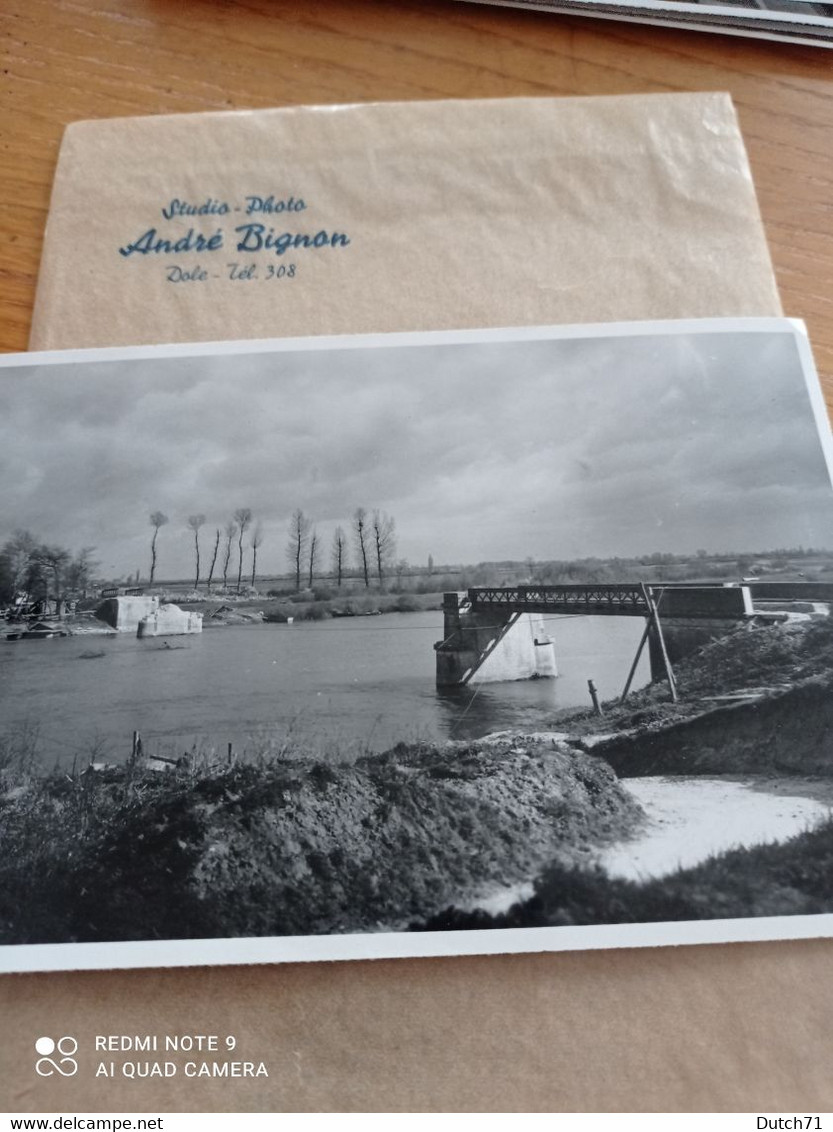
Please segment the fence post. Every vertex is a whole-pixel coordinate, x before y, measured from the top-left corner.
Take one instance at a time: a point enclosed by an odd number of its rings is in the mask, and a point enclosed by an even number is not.
[[[596,716],[601,716],[604,714],[600,704],[596,687],[593,679],[588,679],[588,686],[593,704],[594,709]]]

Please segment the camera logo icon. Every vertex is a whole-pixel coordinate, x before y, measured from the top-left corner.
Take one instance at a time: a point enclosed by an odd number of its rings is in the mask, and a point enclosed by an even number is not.
[[[78,1072],[78,1064],[73,1055],[77,1052],[78,1046],[77,1040],[70,1036],[63,1036],[56,1041],[46,1035],[38,1038],[34,1044],[39,1057],[35,1064],[35,1070],[41,1077],[50,1077],[56,1074],[66,1077],[73,1077]]]

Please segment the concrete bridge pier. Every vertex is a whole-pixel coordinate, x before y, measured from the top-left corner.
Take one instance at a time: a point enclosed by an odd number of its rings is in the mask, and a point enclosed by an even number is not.
[[[138,625],[141,620],[158,612],[160,605],[158,597],[143,595],[122,595],[105,598],[96,609],[94,616],[119,632],[131,632],[136,633]]]
[[[444,619],[443,639],[435,645],[437,687],[449,687],[475,683],[498,682],[557,676],[554,643],[548,636],[542,616],[494,606],[476,611],[467,601],[461,604],[459,593],[444,593],[443,605]]]

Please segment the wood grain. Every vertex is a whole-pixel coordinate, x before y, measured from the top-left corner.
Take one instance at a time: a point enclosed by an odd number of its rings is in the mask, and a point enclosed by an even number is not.
[[[612,93],[664,90],[729,89],[738,107],[786,312],[808,320],[821,371],[833,375],[833,80],[833,55],[822,50],[459,3],[385,3],[332,0],[298,6],[294,2],[198,0],[99,0],[93,5],[74,0],[5,0],[0,15],[4,46],[0,174],[0,349],[25,350],[52,174],[63,127],[73,120],[96,117],[367,100]]]
[[[137,1108],[199,1108],[198,1094],[213,1108],[402,1108],[587,1110],[700,1109],[803,1111],[833,1107],[829,1068],[833,941],[630,953],[397,963],[312,968],[7,977],[0,988],[7,1029],[0,1050],[6,1069],[20,1065],[19,1037],[49,1025],[110,1025],[115,1033],[162,1029],[175,1013],[179,1025],[223,1025],[224,1016],[256,1035],[271,1043],[277,1073],[267,1093],[131,1094]],[[0,350],[25,350],[55,159],[64,125],[85,118],[349,101],[616,93],[724,89],[737,104],[786,312],[807,320],[830,403],[833,391],[833,54],[816,49],[434,0],[394,3],[377,0],[101,0],[0,0],[3,51],[0,144]],[[28,1077],[16,1076],[14,1107],[64,1111],[69,1093],[36,1091]],[[91,1088],[73,1099],[92,1110],[110,1110],[107,1098]]]
[[[175,5],[161,0],[4,0],[0,10],[3,38],[0,197],[0,350],[25,350],[52,174],[63,126],[82,118],[350,101],[527,95],[575,95],[667,90],[726,89],[734,96],[746,141],[786,312],[806,319],[830,396],[833,388],[833,55],[818,49],[436,0],[427,3],[324,0],[299,6],[291,0],[180,0]]]

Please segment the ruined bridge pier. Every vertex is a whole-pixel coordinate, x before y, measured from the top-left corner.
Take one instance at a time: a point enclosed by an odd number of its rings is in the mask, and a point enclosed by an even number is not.
[[[543,618],[539,615],[499,605],[474,608],[456,592],[444,594],[443,604],[444,620],[443,640],[435,644],[436,658],[436,679],[438,687],[452,687],[466,684],[553,677],[557,675],[553,642],[547,634]]]
[[[547,630],[544,615],[573,616],[632,616],[650,622],[648,641],[652,680],[665,678],[663,643],[671,665],[755,613],[748,585],[711,585],[645,586],[638,584],[531,586],[474,588],[463,594],[444,594],[444,639],[435,645],[437,686],[450,687],[467,684],[557,676],[555,644]],[[653,603],[657,618],[653,617],[649,602]]]

